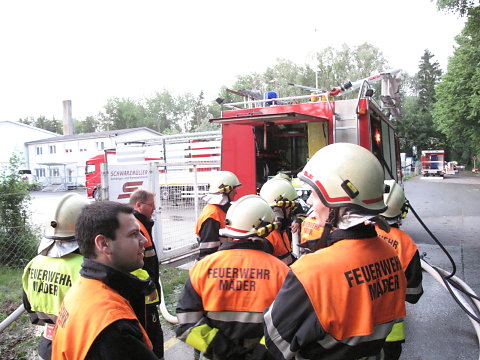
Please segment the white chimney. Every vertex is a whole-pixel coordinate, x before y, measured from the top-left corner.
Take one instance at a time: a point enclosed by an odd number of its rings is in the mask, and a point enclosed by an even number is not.
[[[63,103],[63,135],[73,135],[73,126],[72,113],[72,109],[71,100],[64,100]]]

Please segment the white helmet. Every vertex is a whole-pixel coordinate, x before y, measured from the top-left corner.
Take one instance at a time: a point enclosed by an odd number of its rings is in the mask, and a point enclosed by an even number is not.
[[[223,193],[228,194],[232,189],[241,185],[236,175],[229,171],[220,171],[213,174],[213,178],[210,182],[209,187],[209,193],[214,194]]]
[[[275,179],[282,179],[286,180],[291,181],[291,180],[290,176],[283,172],[279,172],[272,178]]]
[[[260,196],[271,206],[289,207],[293,207],[294,201],[297,197],[297,193],[295,189],[291,183],[287,180],[278,178],[273,178],[265,183],[262,187],[260,191]]]
[[[385,186],[384,201],[388,208],[385,212],[381,213],[381,215],[387,218],[394,218],[398,217],[405,218],[408,210],[408,206],[406,204],[406,200],[403,188],[397,183],[393,180],[384,180]]]
[[[237,201],[233,203],[226,213],[226,225],[224,229],[220,229],[220,235],[223,236],[239,239],[251,237],[264,237],[278,227],[278,224],[273,222],[275,217],[273,211],[267,203],[259,195],[247,195],[242,197]]]
[[[50,217],[46,226],[44,236],[39,246],[38,252],[52,257],[59,257],[72,252],[78,248],[78,244],[75,240],[75,227],[76,221],[82,209],[90,203],[86,198],[74,193],[65,195],[61,198]]]
[[[347,143],[337,143],[326,146],[315,153],[298,176],[303,181],[310,185],[317,194],[325,206],[332,208],[343,207],[359,209],[372,214],[377,214],[385,211],[386,207],[383,200],[384,176],[384,171],[380,163],[372,153],[359,145]]]

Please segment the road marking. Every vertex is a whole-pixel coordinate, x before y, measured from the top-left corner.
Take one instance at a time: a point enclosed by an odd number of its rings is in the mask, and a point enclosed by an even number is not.
[[[166,351],[171,347],[172,347],[177,344],[180,340],[175,337],[173,337],[168,340],[164,342],[164,351]]]

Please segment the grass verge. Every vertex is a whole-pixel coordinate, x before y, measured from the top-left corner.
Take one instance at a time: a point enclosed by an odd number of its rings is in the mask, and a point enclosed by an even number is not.
[[[165,302],[168,312],[172,315],[176,314],[175,310],[179,299],[183,290],[184,285],[188,277],[188,270],[185,270],[165,265],[160,265],[160,276],[162,283]],[[161,316],[162,326],[166,325],[172,328],[175,326],[167,322]]]
[[[0,334],[0,352],[2,360],[23,360],[34,359],[36,355],[37,339],[38,338],[36,326],[32,325],[27,314],[25,312]],[[22,289],[21,280],[23,269],[13,269],[0,267],[0,321],[2,321],[22,304]]]

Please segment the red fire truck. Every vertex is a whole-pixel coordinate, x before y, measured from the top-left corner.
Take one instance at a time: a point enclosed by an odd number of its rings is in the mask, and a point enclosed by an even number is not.
[[[271,92],[265,93],[262,99],[255,99],[250,92],[245,94],[245,101],[226,104],[217,99],[226,109],[222,111],[221,117],[209,121],[222,124],[222,150],[221,165],[222,169],[234,172],[243,184],[239,189],[239,196],[254,193],[267,179],[281,171],[294,177],[303,168],[310,157],[321,148],[332,143],[345,142],[358,144],[373,152],[383,165],[386,179],[393,179],[402,182],[400,156],[397,136],[390,118],[398,115],[398,90],[400,69],[382,73],[326,91],[304,86],[298,86],[313,91],[311,95],[282,98]],[[368,85],[377,80],[382,81],[381,105],[373,99],[373,89]],[[358,98],[341,100],[340,95],[359,89]]]
[[[85,169],[87,196],[99,200],[101,196],[102,176],[102,164],[107,163],[111,165],[123,164],[127,165],[140,164],[147,162],[157,162],[168,165],[168,175],[165,167],[158,169],[161,176],[162,193],[173,195],[181,189],[191,187],[190,173],[192,169],[183,165],[190,163],[206,163],[196,165],[196,171],[200,173],[197,180],[203,184],[208,184],[208,172],[218,169],[219,165],[211,165],[215,162],[219,162],[220,156],[220,131],[214,131],[206,132],[174,135],[166,135],[159,138],[117,144],[117,149],[108,150],[87,160]]]

